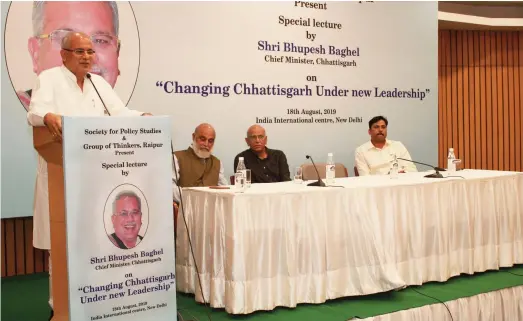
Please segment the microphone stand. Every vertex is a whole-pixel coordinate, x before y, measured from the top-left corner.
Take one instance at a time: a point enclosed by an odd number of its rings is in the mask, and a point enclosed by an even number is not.
[[[210,302],[207,302],[202,286],[202,283],[200,275],[200,271],[196,260],[189,230],[185,214],[182,191],[180,184],[178,170],[180,169],[176,165],[173,141],[171,139],[171,157],[173,164],[177,188],[179,192],[180,198],[180,206],[178,210],[181,214],[183,219],[191,252],[192,257],[196,271],[197,281],[198,279],[198,285],[201,292],[202,298],[204,302],[204,306],[210,306]],[[179,309],[177,309],[178,320],[184,321]],[[212,320],[209,312],[207,312],[207,316],[210,321]],[[174,234],[175,240],[175,248],[176,246],[176,230]],[[190,319],[189,321],[194,321]]]
[[[311,156],[307,155],[306,154],[306,158],[311,160],[313,167],[314,167],[318,177],[318,181],[311,183],[307,184],[307,186],[311,186],[326,187],[325,183],[321,180],[318,170]]]
[[[406,161],[422,165],[427,166],[435,170],[435,173],[426,175],[423,177],[430,178],[444,178],[444,176],[439,172],[442,171],[447,171],[444,169],[439,167],[435,167],[431,165],[424,163],[419,162],[403,158],[397,158],[397,159]]]
[[[99,93],[91,78],[91,74],[89,73],[87,73],[86,76],[90,81],[97,94],[103,105],[105,109],[105,110],[110,117],[111,115]]]

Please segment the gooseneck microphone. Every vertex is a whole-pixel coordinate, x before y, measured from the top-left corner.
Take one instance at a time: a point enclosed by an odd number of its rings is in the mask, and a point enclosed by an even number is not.
[[[445,169],[438,167],[433,166],[428,164],[415,161],[403,158],[399,158],[399,156],[397,159],[406,161],[422,165],[429,167],[435,170],[435,173],[427,175],[426,175],[423,177],[430,178],[444,178],[444,176],[439,172],[442,171],[446,171]]]
[[[92,85],[99,97],[105,109],[105,110],[110,117],[111,115],[99,93],[91,78],[91,74],[89,73],[87,73],[86,76],[90,81]]]
[[[318,177],[318,181],[311,183],[307,184],[307,186],[313,186],[326,187],[325,183],[321,180],[318,170],[311,156],[310,155],[306,155],[306,158],[311,160],[313,167],[314,167]]]

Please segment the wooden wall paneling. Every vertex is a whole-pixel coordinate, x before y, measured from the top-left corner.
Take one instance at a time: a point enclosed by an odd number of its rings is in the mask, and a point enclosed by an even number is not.
[[[448,40],[447,49],[445,53],[446,65],[446,79],[445,77],[446,85],[446,119],[444,119],[445,126],[446,138],[445,144],[443,147],[443,152],[445,155],[445,159],[448,152],[448,149],[452,143],[452,124],[451,120],[452,116],[452,99],[451,101],[452,94],[452,66],[451,53],[453,48],[451,38],[452,40],[452,32],[448,30]],[[446,168],[447,166],[446,162],[442,163],[442,167]]]
[[[14,220],[15,228],[15,269],[17,275],[21,275],[25,274],[25,250],[24,223],[23,218],[18,218]]]
[[[470,117],[470,109],[474,107],[470,103],[469,98],[469,94],[470,90],[469,85],[469,71],[470,67],[468,58],[469,58],[468,54],[469,50],[468,45],[468,31],[462,31],[462,57],[463,61],[462,65],[463,75],[463,93],[462,91],[463,99],[463,143],[462,147],[461,156],[459,157],[462,161],[463,166],[466,168],[471,168],[470,142],[471,140],[470,123],[474,123],[474,119]]]
[[[49,271],[49,252],[47,251],[42,251],[43,253],[43,267],[45,272]]]
[[[31,217],[24,219],[25,239],[25,258],[26,262],[25,266],[26,270],[26,274],[33,274],[35,271],[35,255],[33,246],[32,242],[33,238],[32,236],[33,230],[33,221]]]
[[[6,244],[5,239],[6,235],[5,230],[5,221],[1,219],[1,235],[0,239],[1,245],[0,243],[1,248],[0,250],[2,254],[1,257],[1,277],[5,277],[7,275],[6,270]]]
[[[458,139],[457,123],[459,107],[458,106],[458,94],[457,96],[458,88],[458,81],[457,76],[459,69],[457,66],[457,31],[451,31],[451,91],[451,117],[448,121],[451,127],[452,133],[451,140],[448,146],[455,148],[456,153],[458,149],[457,145]]]
[[[523,89],[523,32],[519,32],[515,37],[517,43],[513,47],[518,49],[514,52],[515,66],[515,136],[515,155],[516,171],[523,171],[523,141],[522,137],[523,133],[522,127],[523,123],[522,119],[523,115],[523,99],[522,95]]]
[[[5,251],[6,261],[6,276],[12,276],[16,274],[15,263],[16,259],[15,240],[15,231],[14,220],[5,220],[5,241],[6,247]]]
[[[484,57],[485,65],[481,70],[483,74],[483,81],[480,89],[484,98],[481,103],[482,121],[479,129],[482,133],[478,143],[481,145],[481,154],[482,164],[480,168],[493,168],[493,161],[492,149],[494,133],[493,120],[493,103],[492,99],[493,87],[493,75],[491,66],[496,64],[493,56],[491,48],[494,38],[492,32],[482,32],[483,36],[483,40],[480,44],[481,48],[480,54]]]
[[[474,32],[474,53],[473,51],[474,58],[472,62],[474,69],[474,85],[473,89],[474,93],[474,106],[475,128],[475,145],[476,163],[474,168],[480,168],[484,166],[482,162],[482,147],[483,143],[482,139],[482,135],[485,135],[484,131],[485,111],[485,106],[482,106],[481,101],[482,103],[481,95],[485,95],[485,82],[479,81],[485,78],[484,71],[480,67],[480,60],[485,58],[484,52],[485,34],[483,33]],[[481,86],[483,86],[483,90],[481,90]]]
[[[443,109],[441,107],[441,103],[443,100],[444,95],[443,94],[443,74],[442,70],[443,66],[442,57],[443,47],[441,34],[438,38],[438,105],[439,103],[438,110],[438,133],[442,133]],[[441,164],[442,160],[441,150],[442,140],[442,135],[438,135],[438,164]]]
[[[483,168],[487,167],[487,158],[489,146],[488,140],[493,138],[493,136],[488,137],[486,129],[491,121],[490,115],[491,111],[488,105],[492,96],[488,97],[492,90],[487,90],[488,82],[492,87],[491,80],[487,74],[489,68],[487,68],[487,60],[488,58],[492,59],[492,54],[487,41],[488,37],[487,32],[481,31],[479,34],[479,57],[477,64],[480,76],[479,79],[479,86],[475,89],[479,91],[479,99],[477,108],[481,116],[481,120],[477,129],[479,132],[477,138],[480,152],[479,155],[481,165],[476,168]]]
[[[503,152],[504,142],[503,127],[505,124],[504,120],[503,103],[503,42],[502,40],[503,36],[502,32],[498,31],[496,37],[496,69],[498,80],[498,104],[497,108],[498,112],[498,147],[497,151],[498,157],[498,170],[504,169],[505,161],[505,156]]]
[[[44,262],[45,260],[44,251],[43,251],[39,249],[34,249],[35,265],[35,271],[36,273],[40,272],[44,272]]]
[[[515,131],[515,124],[514,113],[515,107],[514,102],[515,98],[514,91],[514,70],[513,47],[513,36],[514,32],[509,32],[511,33],[507,33],[507,76],[508,80],[507,87],[507,92],[508,108],[507,117],[508,127],[506,133],[506,137],[507,145],[506,143],[507,152],[506,156],[508,160],[508,170],[513,171],[515,170],[515,155],[514,150],[515,134],[510,135],[510,131]]]
[[[501,52],[502,65],[501,69],[502,73],[502,92],[503,94],[501,98],[502,102],[503,120],[502,126],[503,130],[502,133],[503,141],[502,148],[503,160],[501,168],[505,170],[509,170],[510,164],[510,157],[509,152],[510,148],[509,141],[509,113],[510,107],[508,93],[508,89],[509,85],[508,80],[508,53],[507,51],[508,47],[507,45],[508,41],[507,32],[501,32]]]
[[[520,124],[519,128],[520,132],[519,139],[520,137],[520,154],[519,163],[523,172],[523,137],[521,137],[523,134],[523,95],[522,97],[523,89],[523,32],[519,32],[519,36],[518,40],[519,44],[519,63],[518,67],[519,73],[519,111],[520,115],[519,120],[520,120]]]
[[[491,169],[499,169],[499,155],[498,155],[492,151],[499,151],[498,140],[499,133],[498,128],[498,86],[497,59],[496,49],[497,41],[496,43],[497,36],[496,32],[492,31],[491,34],[491,45],[490,49],[491,61],[491,77],[492,89],[491,93],[492,101],[492,128],[493,132],[492,139],[492,148],[489,152],[489,154],[492,154],[492,165]]]
[[[1,273],[2,277],[7,277],[11,276],[29,274],[48,271],[47,264],[47,251],[43,251],[38,249],[33,248],[32,242],[33,224],[32,216],[31,217],[19,218],[1,219],[1,223]]]
[[[467,46],[468,50],[467,69],[469,82],[468,86],[469,106],[470,106],[469,111],[470,126],[469,130],[470,134],[469,150],[470,148],[469,156],[470,160],[469,164],[469,168],[478,168],[479,164],[478,165],[479,158],[475,153],[480,150],[476,146],[477,142],[476,135],[479,135],[479,131],[475,130],[480,121],[480,114],[476,115],[476,90],[474,90],[475,86],[476,76],[476,69],[474,65],[474,57],[475,49],[474,32],[470,31],[467,31]]]
[[[462,159],[464,167],[471,168],[516,171],[523,171],[523,100],[522,96],[523,84],[523,31],[506,31],[440,30],[439,35],[439,99],[438,124],[439,134],[438,163],[442,166],[446,166],[446,157],[449,147],[454,147],[458,158]]]
[[[439,104],[439,113],[440,119],[438,119],[439,129],[438,141],[439,167],[445,167],[445,160],[446,156],[444,149],[446,145],[448,133],[446,129],[447,109],[447,85],[447,62],[449,34],[445,31],[440,33],[439,39],[440,43],[439,50],[440,73],[439,84],[440,84],[439,91],[440,95]]]
[[[456,34],[456,78],[456,99],[457,103],[455,107],[457,112],[456,122],[455,127],[457,135],[457,141],[454,141],[454,148],[457,158],[463,158],[464,150],[464,121],[463,116],[464,112],[463,93],[463,83],[464,81],[463,76],[464,72],[463,63],[463,50],[462,39],[463,31],[457,31]]]

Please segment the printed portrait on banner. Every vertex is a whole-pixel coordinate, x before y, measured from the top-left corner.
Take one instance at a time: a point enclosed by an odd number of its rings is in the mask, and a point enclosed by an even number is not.
[[[123,184],[116,187],[111,193],[107,199],[103,217],[104,226],[109,240],[114,246],[120,249],[132,249],[138,247],[143,240],[145,236],[149,222],[149,212],[147,200],[139,188],[131,184]]]
[[[83,32],[90,36],[95,50],[95,58],[91,72],[101,76],[112,86],[124,103],[128,104],[134,89],[138,74],[140,53],[139,46],[139,35],[136,20],[130,2],[100,1],[72,1],[58,2],[34,1],[32,2],[14,2],[10,5],[6,20],[4,43],[6,64],[11,82],[23,107],[27,110],[29,106],[32,91],[37,75],[46,70],[62,64],[60,53],[62,40],[68,32],[73,31]]]

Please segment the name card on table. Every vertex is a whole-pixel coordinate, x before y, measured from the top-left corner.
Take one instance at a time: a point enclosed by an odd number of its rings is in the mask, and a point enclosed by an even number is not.
[[[69,298],[70,320],[127,320],[176,320],[175,254],[172,197],[171,120],[167,117],[63,117],[63,146],[65,190],[67,261],[69,280]]]

